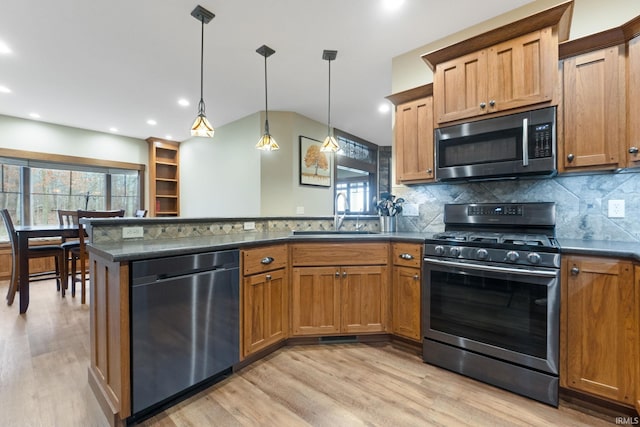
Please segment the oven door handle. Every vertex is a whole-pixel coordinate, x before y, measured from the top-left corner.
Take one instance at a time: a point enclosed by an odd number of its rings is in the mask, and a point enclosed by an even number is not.
[[[557,271],[523,269],[508,267],[502,267],[490,265],[483,265],[471,264],[434,259],[424,258],[424,262],[461,269],[471,269],[480,271],[484,271],[506,273],[519,275],[523,275],[552,278],[557,276]]]

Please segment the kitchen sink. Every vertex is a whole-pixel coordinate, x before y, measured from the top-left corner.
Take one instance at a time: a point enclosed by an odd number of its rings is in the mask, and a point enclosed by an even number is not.
[[[294,230],[291,235],[352,235],[380,234],[378,231],[357,230]]]

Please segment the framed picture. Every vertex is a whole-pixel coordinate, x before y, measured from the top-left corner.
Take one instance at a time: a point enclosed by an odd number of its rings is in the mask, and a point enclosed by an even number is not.
[[[300,185],[306,185],[324,187],[331,187],[332,163],[332,157],[330,153],[320,151],[321,142],[301,135],[299,136],[300,170],[299,177]]]

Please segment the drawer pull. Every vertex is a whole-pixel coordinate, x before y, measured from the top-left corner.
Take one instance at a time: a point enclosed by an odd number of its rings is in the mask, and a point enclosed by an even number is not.
[[[271,264],[274,260],[274,258],[272,257],[266,257],[261,260],[261,264],[266,265]]]
[[[410,260],[414,259],[414,256],[408,253],[403,253],[399,255],[400,258],[406,260]]]
[[[270,274],[268,274],[265,276],[266,280],[270,280],[272,279],[272,275]]]

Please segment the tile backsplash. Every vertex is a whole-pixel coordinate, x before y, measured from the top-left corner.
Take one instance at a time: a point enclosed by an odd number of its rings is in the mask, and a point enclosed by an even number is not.
[[[398,227],[399,231],[432,232],[441,231],[445,228],[442,221],[443,205],[449,203],[498,202],[555,202],[557,215],[556,234],[558,238],[584,239],[589,240],[640,241],[640,172],[623,172],[573,176],[559,176],[552,178],[487,181],[468,183],[443,183],[393,187],[394,194],[419,205],[419,217],[400,217]],[[625,200],[625,218],[608,218],[608,204],[609,200]]]

